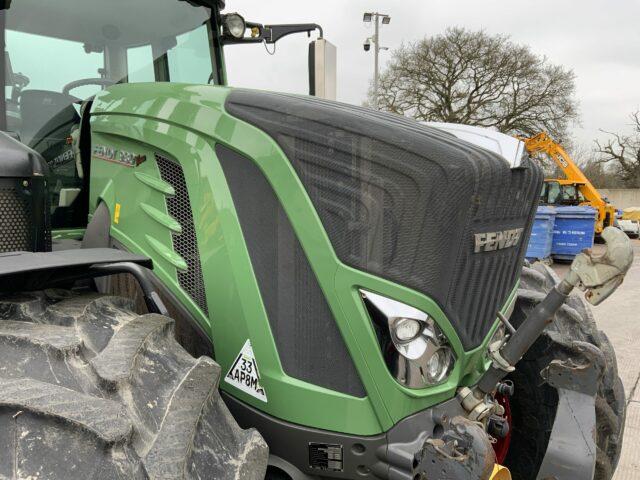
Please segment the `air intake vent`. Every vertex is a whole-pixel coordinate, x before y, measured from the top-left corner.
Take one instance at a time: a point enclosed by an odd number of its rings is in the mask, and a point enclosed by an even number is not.
[[[0,185],[0,252],[25,251],[29,251],[33,250],[33,236],[31,224],[32,216],[32,206],[28,196],[21,194],[18,179],[2,179]]]
[[[169,215],[178,221],[182,228],[182,233],[173,233],[172,238],[174,251],[186,261],[188,268],[185,272],[178,270],[178,281],[181,288],[185,291],[204,313],[208,316],[208,310],[202,270],[190,200],[182,168],[179,164],[156,153],[155,157],[162,179],[173,186],[176,195],[167,197],[166,202]]]

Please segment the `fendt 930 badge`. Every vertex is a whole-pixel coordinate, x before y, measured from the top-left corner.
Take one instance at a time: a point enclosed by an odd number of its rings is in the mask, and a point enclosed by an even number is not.
[[[146,160],[146,155],[137,154],[126,151],[119,151],[113,148],[100,145],[96,145],[93,150],[93,156],[102,160],[113,162],[129,167],[136,167],[145,162]]]

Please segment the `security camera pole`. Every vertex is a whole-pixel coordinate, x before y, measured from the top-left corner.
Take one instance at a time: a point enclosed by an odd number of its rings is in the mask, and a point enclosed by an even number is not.
[[[375,17],[375,25],[374,36],[367,39],[364,45],[365,51],[369,50],[368,46],[369,42],[374,44],[374,105],[374,109],[378,110],[378,95],[379,73],[379,51],[389,49],[386,47],[381,47],[379,41],[380,19],[382,19],[382,24],[390,24],[390,17],[389,15],[376,12],[365,12],[363,16],[363,21],[369,23]]]

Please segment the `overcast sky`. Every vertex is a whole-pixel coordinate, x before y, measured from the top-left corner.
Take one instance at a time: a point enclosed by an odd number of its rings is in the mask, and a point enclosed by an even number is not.
[[[316,1],[297,0],[227,0],[226,12],[237,11],[248,20],[263,23],[291,23],[316,22],[323,26],[326,39],[338,46],[338,100],[359,105],[364,99],[373,71],[373,54],[363,50],[363,40],[372,34],[371,25],[362,23],[362,12],[377,11],[391,15],[391,23],[383,28],[381,34],[382,44],[393,49],[402,43],[443,32],[447,27],[457,26],[510,35],[514,41],[527,44],[537,53],[548,57],[551,62],[561,64],[573,69],[577,77],[577,97],[580,103],[581,125],[574,128],[574,137],[578,143],[591,147],[595,138],[602,135],[598,129],[621,131],[628,128],[628,114],[640,106],[640,0],[544,0],[515,2],[503,0],[333,0]],[[233,85],[289,92],[308,93],[307,46],[309,40],[303,33],[283,39],[278,43],[275,55],[270,56],[262,45],[239,45],[226,48],[229,83]],[[382,66],[389,57],[389,52],[381,52]]]

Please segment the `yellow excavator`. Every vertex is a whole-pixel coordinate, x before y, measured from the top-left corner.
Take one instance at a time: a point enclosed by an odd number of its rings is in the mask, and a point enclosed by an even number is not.
[[[541,203],[548,205],[568,205],[591,206],[597,210],[595,232],[597,236],[608,226],[614,226],[616,208],[605,200],[564,149],[564,148],[552,139],[545,133],[540,133],[530,138],[520,138],[525,144],[526,148],[532,159],[544,153],[562,170],[566,178],[562,179],[546,178],[541,194]]]

